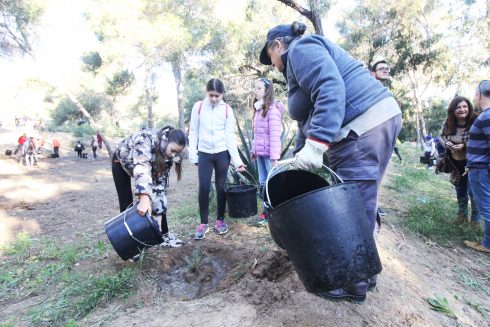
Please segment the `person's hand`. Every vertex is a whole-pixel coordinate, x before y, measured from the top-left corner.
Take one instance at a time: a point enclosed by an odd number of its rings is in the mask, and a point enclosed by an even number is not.
[[[241,172],[245,171],[245,168],[246,166],[242,164],[243,165],[238,166],[236,169],[237,172]]]
[[[306,139],[305,145],[295,156],[296,160],[295,164],[295,168],[299,169],[306,170],[317,168],[321,168],[323,164],[323,153],[328,150],[328,145],[311,139]]]
[[[455,144],[451,147],[455,150],[463,150],[464,146],[464,144]]]
[[[273,167],[277,165],[277,161],[279,160],[273,160],[271,161],[272,167]]]
[[[252,154],[252,159],[254,162],[257,158],[258,157],[254,154]]]
[[[149,212],[151,208],[151,202],[150,197],[146,194],[141,194],[139,197],[139,202],[137,208],[138,212],[141,216],[145,216],[147,212]]]
[[[445,143],[445,145],[452,148],[454,145],[452,142],[449,141]]]

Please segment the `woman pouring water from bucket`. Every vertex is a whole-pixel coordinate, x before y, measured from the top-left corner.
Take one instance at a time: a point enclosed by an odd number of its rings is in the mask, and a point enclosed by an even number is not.
[[[156,217],[161,217],[161,229],[163,241],[160,246],[177,247],[184,245],[182,241],[169,231],[166,218],[167,206],[166,192],[168,187],[170,169],[174,164],[178,181],[181,177],[182,167],[182,158],[181,153],[186,145],[186,137],[183,131],[167,126],[161,129],[145,129],[131,135],[119,143],[112,160],[112,172],[119,200],[120,212],[124,212],[133,202],[133,191],[138,198],[137,211],[143,218],[149,213]],[[134,190],[131,189],[131,177],[134,177]]]
[[[262,64],[274,66],[278,71],[282,72],[288,83],[288,107],[290,117],[298,122],[298,131],[295,152],[295,168],[305,170],[322,167],[324,151],[328,154],[329,163],[335,172],[345,181],[352,181],[356,183],[370,224],[374,232],[377,209],[377,195],[379,186],[392,153],[401,127],[401,112],[397,103],[389,92],[380,82],[373,78],[360,62],[354,59],[344,50],[324,37],[317,35],[303,36],[307,27],[301,23],[295,22],[290,25],[278,25],[268,31],[265,44],[259,58]],[[363,301],[366,297],[367,289],[375,285],[376,281],[375,277],[355,282],[344,287],[324,292],[320,296],[331,299]]]

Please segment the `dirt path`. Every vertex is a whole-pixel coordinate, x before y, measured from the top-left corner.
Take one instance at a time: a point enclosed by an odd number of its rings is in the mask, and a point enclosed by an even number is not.
[[[488,256],[477,254],[462,247],[444,248],[407,233],[397,225],[404,202],[385,188],[381,196],[381,204],[388,214],[377,243],[383,266],[377,288],[371,292],[363,305],[328,301],[307,293],[287,258],[273,243],[266,230],[255,227],[247,220],[233,220],[230,224],[230,232],[224,238],[213,235],[199,243],[189,240],[198,220],[171,221],[171,226],[189,241],[186,247],[179,249],[151,249],[143,271],[150,277],[147,283],[140,283],[135,296],[127,301],[118,300],[90,314],[79,323],[88,326],[105,324],[112,326],[388,326],[488,326],[489,322],[477,311],[464,303],[463,299],[490,307],[489,294],[465,285],[459,272],[463,270],[475,276],[487,276],[486,288],[490,290],[488,276],[490,261]],[[76,159],[72,153],[66,153],[59,159],[44,159],[37,166],[29,169],[18,165],[12,158],[0,157],[0,244],[5,244],[13,240],[18,232],[25,230],[32,234],[52,238],[55,242],[68,243],[81,239],[106,240],[103,226],[105,221],[118,212],[116,195],[113,185],[107,153],[103,152],[98,160],[88,159]],[[192,211],[196,206],[196,168],[186,165],[182,183],[177,183],[172,179],[169,200],[174,213],[186,206]],[[202,278],[183,274],[181,280],[171,279],[180,273],[184,258],[192,257],[197,244],[203,259],[214,273]],[[458,321],[429,309],[425,299],[437,295],[445,296],[457,315]],[[0,309],[0,318],[9,319],[23,314],[36,299],[30,298],[21,303],[11,303]],[[104,261],[92,263],[91,269],[98,270],[108,266],[126,266],[115,254],[111,253]],[[0,146],[2,155],[7,146],[5,141]],[[219,279],[213,280],[218,271]]]

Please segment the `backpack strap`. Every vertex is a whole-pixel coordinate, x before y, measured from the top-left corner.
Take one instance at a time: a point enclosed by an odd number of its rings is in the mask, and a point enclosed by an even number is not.
[[[228,104],[225,104],[225,117],[227,120],[228,116],[228,108],[229,108]]]
[[[199,107],[198,110],[198,115],[200,115],[202,109],[203,101],[200,101]]]

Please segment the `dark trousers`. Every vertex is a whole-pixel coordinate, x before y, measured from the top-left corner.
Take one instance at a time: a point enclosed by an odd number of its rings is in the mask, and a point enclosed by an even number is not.
[[[79,158],[82,158],[82,154],[83,150],[79,150],[75,151],[77,152]]]
[[[125,211],[133,202],[133,195],[131,185],[131,178],[128,174],[122,167],[120,163],[115,154],[114,155],[112,161],[112,173],[118,197],[119,202],[120,212]],[[163,234],[168,233],[168,226],[167,219],[165,214],[162,215],[161,228]]]
[[[400,161],[402,161],[402,157],[399,151],[399,149],[396,145],[394,148],[394,152],[398,157]]]
[[[54,148],[53,146],[53,151],[56,156],[59,156],[59,147],[55,146]]]
[[[230,156],[227,150],[222,152],[213,154],[199,152],[198,166],[199,186],[199,193],[198,197],[201,223],[206,224],[208,223],[209,213],[209,196],[211,184],[211,180],[213,169],[215,173],[215,184],[217,200],[217,219],[224,220],[225,207],[226,203],[225,186],[226,179],[230,162]]]
[[[95,160],[97,157],[96,150],[97,152],[97,146],[92,146],[93,156]]]
[[[370,130],[360,136],[351,131],[347,137],[339,142],[332,144],[328,152],[328,157],[330,165],[344,181],[355,181],[359,189],[360,194],[366,210],[367,216],[374,231],[377,212],[377,196],[379,188],[387,166],[391,157],[402,123],[401,115],[398,115]]]
[[[455,167],[458,171],[461,177],[459,183],[455,188],[458,200],[459,199],[464,198],[468,198],[468,175],[463,176],[467,162],[467,160],[456,160],[452,159],[453,163]]]
[[[432,167],[433,166],[433,162],[431,158],[431,152],[424,152],[424,156],[427,163],[428,167]]]

